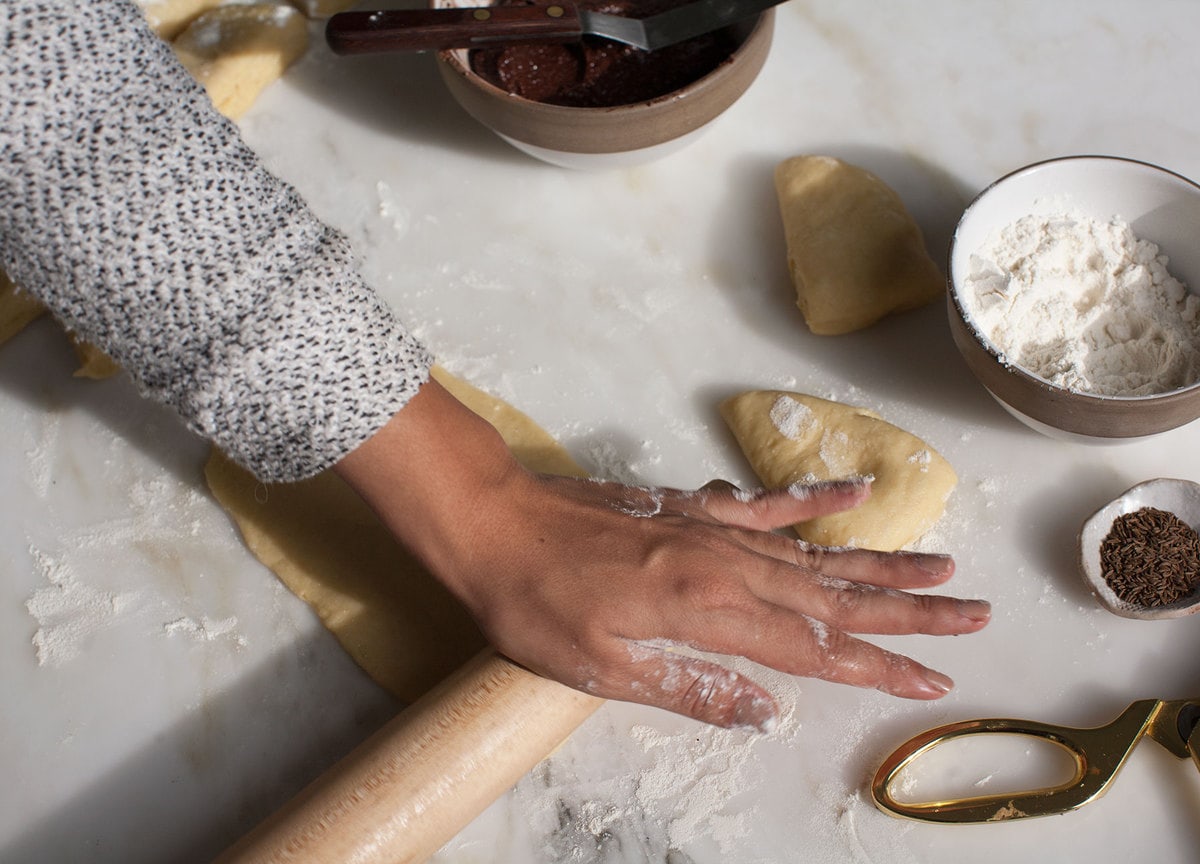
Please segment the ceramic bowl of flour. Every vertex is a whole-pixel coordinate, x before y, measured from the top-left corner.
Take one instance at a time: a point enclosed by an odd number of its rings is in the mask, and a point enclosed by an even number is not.
[[[1200,418],[1200,188],[1191,180],[1155,165],[1109,156],[1076,156],[1040,162],[1006,175],[983,191],[964,212],[951,243],[949,261],[949,303],[952,337],[971,371],[1002,406],[1031,428],[1054,437],[1091,442],[1120,442],[1154,435]]]

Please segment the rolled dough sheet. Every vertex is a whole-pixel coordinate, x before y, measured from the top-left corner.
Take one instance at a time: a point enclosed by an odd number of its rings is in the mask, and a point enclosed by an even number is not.
[[[463,607],[397,543],[360,498],[331,471],[297,484],[264,485],[213,449],[205,471],[210,490],[235,521],[250,551],[311,607],[351,656],[372,678],[404,702],[413,702],[485,646],[484,639]],[[526,415],[436,367],[434,377],[469,408],[488,421],[499,431],[522,465],[537,472],[587,476],[560,445]]]
[[[9,340],[34,320],[47,311],[35,297],[27,293],[19,291],[3,271],[0,271],[0,345]]]
[[[937,522],[958,479],[949,463],[922,439],[887,422],[870,410],[797,393],[766,390],[746,392],[723,402],[719,409],[757,475],[768,488],[784,488],[793,484],[870,475],[874,477],[870,498],[854,509],[819,517],[794,526],[799,536],[809,542],[831,546],[851,546],[887,551],[900,549],[919,538]]]

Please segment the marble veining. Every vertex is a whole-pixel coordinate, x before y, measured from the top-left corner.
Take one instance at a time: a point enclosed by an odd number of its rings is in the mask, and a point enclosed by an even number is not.
[[[1139,158],[1200,178],[1200,121],[1186,100],[1200,67],[1194,48],[1200,6],[1175,0],[988,4],[791,0],[779,7],[775,48],[755,86],[702,139],[660,163],[612,173],[579,174],[536,163],[479,127],[445,95],[429,57],[332,58],[316,38],[313,49],[242,121],[248,141],[354,242],[370,280],[450,368],[528,412],[599,476],[693,488],[717,476],[748,486],[755,482],[716,414],[717,401],[741,388],[777,386],[867,406],[932,443],[960,474],[945,517],[919,545],[956,555],[955,593],[992,599],[996,617],[983,633],[957,639],[879,638],[954,676],[958,689],[930,705],[747,668],[778,693],[788,717],[772,735],[720,732],[641,706],[610,704],[435,856],[436,864],[804,862],[826,864],[1133,860],[1190,861],[1200,846],[1200,788],[1194,770],[1153,747],[1139,748],[1108,796],[1067,817],[955,829],[901,822],[875,811],[864,788],[879,759],[913,733],[945,721],[1007,714],[1076,725],[1102,724],[1135,699],[1200,694],[1196,621],[1130,622],[1102,610],[1074,569],[1074,541],[1083,519],[1125,488],[1158,475],[1200,480],[1194,427],[1135,444],[1098,448],[1040,438],[1002,412],[963,367],[938,304],[843,338],[810,336],[793,305],[769,174],[778,160],[801,153],[835,154],[875,171],[904,196],[939,261],[963,205],[1000,173],[1048,157],[1094,151]],[[101,383],[73,380],[71,351],[51,321],[39,321],[0,351],[0,709],[0,862],[204,862],[400,708],[352,665],[307,610],[244,551],[233,528],[202,490],[203,446],[120,378]],[[35,635],[49,627],[54,592],[104,607],[68,654],[39,664]],[[987,783],[997,768],[980,754],[955,765],[957,783]]]

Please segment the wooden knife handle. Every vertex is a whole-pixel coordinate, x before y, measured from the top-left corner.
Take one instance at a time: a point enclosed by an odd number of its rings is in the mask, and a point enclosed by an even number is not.
[[[351,860],[360,864],[395,864],[424,861],[561,743],[604,701],[538,676],[487,649],[372,736],[219,858],[217,864],[338,864]]]
[[[511,6],[342,12],[331,16],[326,25],[326,40],[334,52],[340,54],[356,54],[410,50],[419,51],[474,47],[511,42],[561,42],[578,40],[582,34],[579,12],[573,4],[565,3],[546,6]]]

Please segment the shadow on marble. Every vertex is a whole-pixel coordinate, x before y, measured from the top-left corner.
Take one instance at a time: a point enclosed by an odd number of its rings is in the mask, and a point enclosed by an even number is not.
[[[773,181],[774,168],[787,154],[742,158],[731,165],[727,199],[709,229],[714,257],[730,257],[735,249],[763,263],[752,278],[728,279],[722,287],[736,299],[733,305],[750,330],[795,355],[797,372],[820,368],[839,370],[849,384],[870,391],[883,391],[893,398],[927,408],[963,424],[994,423],[1003,413],[971,375],[953,344],[944,304],[936,301],[920,309],[889,317],[861,331],[839,336],[817,336],[809,332],[796,306],[794,291],[786,265],[786,247]],[[962,184],[909,156],[895,152],[833,147],[822,150],[876,172],[905,198],[929,240],[937,244],[947,243],[968,193]],[[772,374],[789,372],[778,368]]]
[[[0,365],[0,392],[37,411],[51,415],[83,411],[115,436],[122,439],[175,478],[186,483],[203,484],[202,467],[208,445],[188,430],[174,411],[140,395],[129,377],[123,373],[101,381],[72,377],[78,362],[61,329],[45,317],[20,333],[2,348],[4,360]],[[74,452],[85,453],[81,446]]]
[[[314,638],[311,644],[291,645],[240,677],[236,685],[191,707],[183,718],[150,738],[139,752],[90,785],[77,791],[55,812],[0,848],[0,862],[51,862],[86,861],[90,864],[202,864],[226,849],[393,716],[400,706],[381,689],[342,677],[321,673],[323,650]],[[280,685],[283,678],[317,668],[302,687]]]
[[[287,72],[287,82],[319,104],[330,106],[351,122],[402,140],[440,147],[493,161],[528,163],[532,158],[520,153],[466,113],[451,96],[442,81],[433,54],[405,52],[347,57],[335,56],[324,43],[322,23],[319,29],[314,25],[311,48],[307,55]],[[374,0],[365,6],[374,9],[414,7],[419,4]]]
[[[1017,535],[1026,556],[1038,570],[1038,577],[1049,581],[1075,605],[1091,607],[1096,602],[1079,573],[1076,554],[1080,527],[1087,517],[1131,485],[1115,467],[1080,469],[1071,457],[1073,444],[1059,443],[1064,455],[1062,476],[1045,478],[1044,494],[1034,494],[1025,501],[1019,524],[1027,527]],[[1056,446],[1052,443],[1038,442],[1044,446]]]

